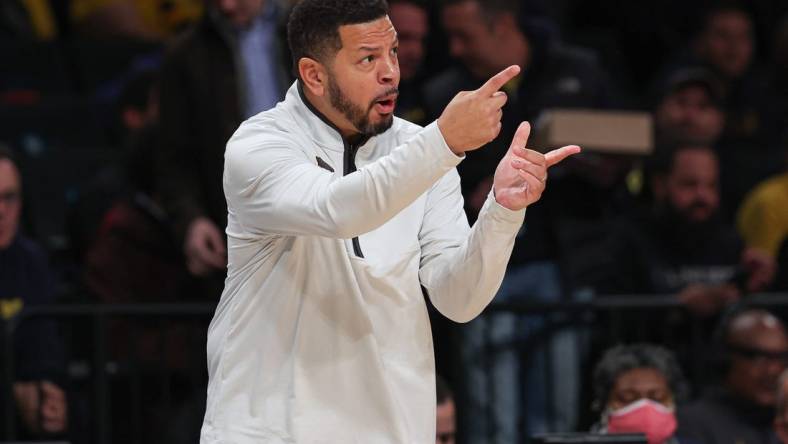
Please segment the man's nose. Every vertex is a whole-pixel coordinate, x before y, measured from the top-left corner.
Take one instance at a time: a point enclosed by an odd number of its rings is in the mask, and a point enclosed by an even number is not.
[[[393,55],[387,58],[381,69],[380,76],[380,82],[386,84],[391,83],[395,83],[399,76],[399,65],[396,56]]]

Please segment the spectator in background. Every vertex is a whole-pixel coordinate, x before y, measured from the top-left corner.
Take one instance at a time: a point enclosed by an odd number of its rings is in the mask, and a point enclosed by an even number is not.
[[[62,347],[58,340],[57,326],[51,321],[36,319],[25,319],[19,325],[14,334],[15,375],[12,390],[26,437],[31,438],[49,437],[65,433],[67,429],[68,415],[66,396],[62,383],[65,364]],[[5,319],[9,319],[26,307],[52,303],[54,299],[54,281],[47,264],[45,253],[32,241],[19,233],[19,222],[22,204],[22,184],[19,170],[10,151],[0,146],[0,312]]]
[[[440,375],[436,375],[436,381],[437,403],[436,414],[437,418],[436,425],[436,444],[455,444],[456,440],[456,408],[453,394],[445,381]]]
[[[116,166],[118,183],[87,249],[84,270],[87,289],[103,304],[193,302],[191,285],[178,243],[174,237],[154,185],[154,163],[157,147],[159,90],[156,77],[149,72],[142,72],[133,78],[123,90],[118,108],[119,119],[123,122],[126,147],[122,164]],[[146,426],[142,430],[132,431],[133,423],[126,421],[113,426],[111,440],[116,443],[128,442],[135,434],[144,442],[160,441],[174,444],[198,442],[205,382],[203,372],[193,370],[205,367],[205,354],[199,338],[204,336],[207,325],[192,321],[168,320],[167,328],[129,319],[114,319],[108,322],[108,339],[112,358],[123,365],[132,361],[139,369],[160,368],[154,375],[144,370],[130,378],[136,378],[141,389],[131,397],[123,388],[133,382],[125,372],[113,378],[112,412],[117,418],[133,415],[134,395],[147,407],[142,411],[141,420]],[[159,385],[163,377],[176,382],[164,389]]]
[[[720,197],[718,182],[718,162],[715,152],[707,146],[685,144],[661,151],[653,158],[651,187],[655,205],[619,230],[621,244],[612,250],[615,264],[606,273],[597,275],[599,290],[606,293],[633,293],[676,294],[694,314],[708,316],[716,313],[725,306],[739,299],[743,292],[760,291],[767,287],[774,275],[774,261],[758,251],[746,248],[733,227],[719,217]]]
[[[654,114],[656,146],[686,143],[713,146],[718,140],[723,129],[725,118],[722,108],[721,93],[711,74],[701,68],[688,68],[677,71],[666,78],[665,84],[659,87]]]
[[[514,0],[443,0],[441,9],[442,23],[448,37],[450,54],[461,63],[427,82],[424,89],[425,103],[429,115],[435,118],[457,92],[476,88],[492,75],[512,64],[522,66],[522,74],[504,87],[509,99],[504,109],[501,134],[482,152],[469,154],[469,160],[461,165],[459,171],[463,179],[463,193],[466,197],[469,216],[473,218],[478,211],[479,204],[490,189],[489,174],[507,149],[506,141],[510,140],[519,123],[525,120],[534,122],[541,111],[551,107],[582,107],[591,108],[609,106],[612,100],[611,91],[607,76],[600,68],[593,55],[581,50],[560,45],[546,29],[550,29],[549,23],[530,16],[527,27],[521,16],[521,2]]]
[[[114,107],[115,115],[113,130],[118,147],[118,156],[100,168],[90,182],[80,189],[80,198],[71,207],[70,235],[76,255],[84,262],[86,251],[94,241],[103,219],[110,208],[117,200],[126,198],[136,186],[143,186],[151,196],[153,187],[153,163],[157,140],[156,130],[159,112],[158,88],[156,84],[158,72],[148,69],[142,69],[132,73],[126,81]],[[126,270],[121,270],[123,274],[117,275],[111,284],[121,288],[132,282],[137,283],[136,277],[125,274]],[[107,266],[106,262],[102,261],[101,266]]]
[[[491,189],[491,171],[506,152],[506,142],[522,120],[535,121],[542,110],[553,107],[597,108],[610,106],[613,100],[608,78],[591,53],[560,44],[554,37],[552,24],[542,17],[522,17],[522,2],[515,0],[446,0],[441,3],[441,19],[448,38],[450,54],[460,63],[425,83],[424,94],[428,114],[436,117],[457,91],[475,89],[489,76],[512,64],[522,66],[522,75],[501,88],[509,97],[503,111],[501,133],[484,150],[468,154],[468,159],[458,167],[468,218],[474,220]],[[545,367],[531,354],[525,368],[521,367],[520,352],[512,345],[538,328],[541,319],[530,318],[529,322],[510,314],[490,314],[481,317],[462,329],[461,361],[468,377],[461,427],[467,427],[468,442],[521,442],[527,434],[574,426],[576,387],[569,383],[560,386],[553,404],[561,411],[552,415],[546,411],[547,397],[543,376],[525,376],[526,372],[540,372]],[[529,224],[519,235],[506,276],[494,303],[517,301],[526,291],[533,300],[552,301],[562,297],[562,288],[555,260],[558,251],[554,235],[561,218],[577,215],[591,219],[615,205],[610,196],[627,166],[619,160],[585,153],[551,172],[551,188],[540,203],[529,208]],[[554,371],[563,381],[575,381],[576,375],[565,373],[576,367],[577,353],[570,347],[563,347],[552,355],[560,358],[560,368]],[[562,175],[571,167],[585,176],[575,181],[562,181]],[[561,199],[571,197],[571,204]],[[551,416],[556,423],[547,423]],[[528,388],[521,387],[528,380]]]
[[[226,142],[244,119],[272,107],[283,97],[288,77],[283,67],[279,27],[284,10],[275,0],[211,0],[204,20],[172,48],[163,63],[161,85],[161,142],[157,175],[163,204],[173,221],[176,234],[182,243],[188,269],[194,276],[205,277],[206,292],[215,299],[220,294],[226,265],[226,250],[223,230],[226,225],[227,211],[222,186],[223,157]]]
[[[389,16],[398,34],[399,45],[398,52],[401,80],[396,114],[406,120],[422,125],[427,123],[426,112],[422,103],[422,93],[421,89],[423,80],[421,70],[425,55],[425,40],[429,31],[429,20],[427,8],[422,0],[389,0]]]
[[[679,435],[706,444],[738,443],[750,444],[775,442],[775,434],[772,426],[774,421],[778,378],[788,362],[788,338],[783,324],[777,317],[765,310],[746,308],[732,312],[722,320],[717,333],[714,369],[720,371],[722,379],[720,384],[711,387],[699,400],[679,409]]]
[[[782,166],[782,171],[756,185],[747,195],[738,210],[737,217],[738,228],[748,245],[765,251],[778,261],[778,273],[773,289],[779,291],[788,290],[788,224],[788,165],[788,15],[782,21],[777,31],[770,80],[771,92],[768,113],[770,132],[777,135],[778,150],[782,151],[782,158],[774,167]]]
[[[70,9],[69,14],[74,27],[82,33],[96,37],[109,37],[153,41],[162,41],[174,35],[199,19],[203,12],[203,0],[70,0]],[[222,0],[223,4],[229,0]]]
[[[158,126],[158,87],[151,72],[143,72],[129,82],[121,95],[118,112],[125,134],[125,151],[122,164],[115,167],[118,171],[107,175],[115,176],[113,186],[104,188],[114,188],[90,237],[85,261],[85,275],[88,289],[104,303],[160,302],[178,300],[184,286],[186,271],[155,188],[154,164]]]
[[[642,433],[646,435],[649,444],[677,443],[674,435],[677,424],[675,413],[677,402],[683,399],[686,389],[682,372],[672,352],[659,346],[647,344],[617,345],[607,350],[596,366],[593,377],[594,408],[601,413],[600,421],[594,426],[594,430],[600,433]]]
[[[784,444],[788,444],[788,371],[783,371],[778,380],[778,384],[776,398],[776,412],[773,426],[780,443]]]
[[[755,48],[753,22],[750,13],[734,2],[721,2],[706,10],[703,16],[700,30],[693,43],[693,52],[698,59],[716,71],[724,80],[729,82],[743,77],[751,67],[754,58]]]
[[[752,192],[748,195],[739,209],[737,222],[739,230],[746,244],[750,247],[764,252],[777,261],[780,269],[780,275],[784,277],[788,268],[788,198],[788,169],[781,174],[773,177],[757,185]],[[781,287],[777,290],[788,290],[788,288]],[[778,285],[784,285],[781,278]]]
[[[729,222],[733,220],[735,212],[744,196],[756,183],[779,171],[782,155],[777,146],[777,136],[771,129],[775,126],[769,121],[768,107],[774,95],[764,74],[755,64],[755,45],[753,20],[748,11],[736,2],[722,2],[713,5],[704,13],[699,31],[692,43],[690,54],[683,60],[679,60],[674,66],[702,66],[710,70],[717,78],[721,85],[726,124],[721,137],[714,147],[720,159],[721,189],[727,203],[722,214]]]

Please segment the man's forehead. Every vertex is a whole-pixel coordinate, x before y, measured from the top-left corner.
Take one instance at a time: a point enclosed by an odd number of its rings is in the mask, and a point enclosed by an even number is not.
[[[371,46],[391,43],[396,40],[397,34],[395,29],[388,16],[385,16],[370,22],[340,26],[339,33],[342,42],[343,48],[354,51],[366,46]]]

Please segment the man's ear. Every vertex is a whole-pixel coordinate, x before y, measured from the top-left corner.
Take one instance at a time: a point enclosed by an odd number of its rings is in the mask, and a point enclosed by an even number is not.
[[[325,68],[319,61],[306,57],[302,57],[298,62],[298,69],[299,75],[304,87],[308,89],[313,95],[321,97],[326,94],[327,84],[327,77]]]

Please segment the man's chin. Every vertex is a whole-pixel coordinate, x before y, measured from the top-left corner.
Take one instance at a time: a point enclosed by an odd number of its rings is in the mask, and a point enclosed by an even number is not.
[[[382,121],[375,126],[383,129],[379,132],[381,132],[385,131],[391,128],[393,124],[394,115],[393,116],[393,113],[382,116]]]
[[[374,121],[370,121],[367,126],[367,130],[365,133],[370,136],[374,136],[382,133],[386,131],[392,127],[393,123],[393,114],[379,114],[375,112],[378,118]]]

